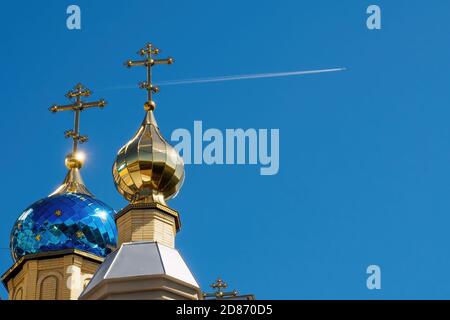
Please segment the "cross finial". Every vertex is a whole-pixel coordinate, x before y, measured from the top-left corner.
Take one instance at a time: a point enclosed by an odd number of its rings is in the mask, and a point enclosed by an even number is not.
[[[147,111],[154,110],[157,104],[152,100],[152,93],[158,93],[160,89],[152,84],[152,75],[151,71],[153,66],[159,64],[172,64],[174,61],[174,59],[170,57],[165,59],[154,59],[153,56],[159,55],[160,50],[152,45],[150,42],[145,47],[139,50],[138,53],[141,56],[146,58],[142,60],[129,60],[124,63],[128,68],[136,66],[145,66],[147,73],[147,77],[146,81],[140,82],[139,87],[147,90],[147,100],[144,105],[144,109]]]
[[[219,277],[216,281],[216,282],[210,285],[211,287],[212,288],[217,290],[215,291],[222,291],[222,289],[224,289],[228,287],[227,283],[225,282]]]
[[[234,290],[230,292],[224,292],[223,289],[226,289],[228,286],[226,282],[225,282],[219,277],[214,283],[209,286],[217,291],[210,293],[203,293],[204,298],[205,297],[214,297],[218,299],[221,299],[225,297],[234,297],[238,295],[238,291]]]
[[[71,154],[66,157],[66,165],[69,169],[74,168],[81,168],[82,164],[82,160],[77,152],[79,143],[81,144],[88,141],[88,137],[80,134],[80,112],[86,109],[96,107],[103,108],[107,104],[105,100],[101,99],[97,101],[87,102],[80,99],[83,97],[89,97],[92,93],[89,89],[85,88],[80,82],[76,86],[65,95],[69,100],[76,99],[72,104],[64,105],[53,105],[48,109],[53,113],[64,111],[74,111],[75,114],[74,119],[74,129],[65,131],[65,138],[73,138],[73,149]]]

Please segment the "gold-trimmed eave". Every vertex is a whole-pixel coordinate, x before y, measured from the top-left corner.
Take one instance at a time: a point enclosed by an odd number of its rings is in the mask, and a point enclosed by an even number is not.
[[[75,254],[81,256],[90,260],[101,264],[104,260],[104,258],[98,256],[78,249],[65,249],[63,250],[44,252],[33,254],[29,254],[22,257],[12,266],[1,276],[1,280],[5,286],[10,278],[17,274],[20,270],[24,263],[30,260],[38,260],[52,258],[56,258],[67,255],[71,254]]]

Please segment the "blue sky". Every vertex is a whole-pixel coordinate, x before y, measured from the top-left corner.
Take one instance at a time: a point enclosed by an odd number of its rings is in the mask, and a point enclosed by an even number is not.
[[[219,275],[242,293],[254,293],[259,299],[335,299],[449,298],[450,294],[450,232],[450,91],[448,87],[450,49],[448,15],[450,3],[442,0],[426,1],[242,1],[130,1],[113,3],[105,1],[47,1],[43,4],[10,2],[2,4],[0,15],[2,51],[0,134],[2,138],[0,240],[0,269],[4,272],[12,263],[8,248],[10,230],[16,218],[30,204],[52,192],[65,176],[64,157],[71,145],[63,137],[63,131],[72,127],[72,113],[51,115],[46,109],[53,103],[65,103],[64,93],[80,80],[94,92],[93,99],[104,97],[110,104],[103,110],[92,110],[82,114],[81,132],[90,136],[90,142],[83,147],[89,158],[83,170],[84,181],[95,195],[118,210],[127,204],[113,186],[111,167],[117,151],[132,136],[142,120],[145,94],[137,89],[111,90],[107,88],[132,85],[144,79],[144,70],[128,70],[121,65],[149,40],[177,60],[174,65],[155,69],[155,78],[161,81],[200,77],[345,67],[348,71],[328,74],[163,87],[157,98],[156,116],[162,132],[167,139],[175,128],[192,129],[194,120],[202,120],[204,128],[280,128],[280,172],[273,176],[260,176],[258,166],[225,166],[190,165],[186,167],[186,180],[179,196],[168,204],[181,212],[182,229],[177,238],[177,246],[204,289]],[[382,9],[382,30],[371,31],[366,28],[366,7],[377,3]],[[74,3],[82,9],[82,30],[71,31],[66,28],[66,7]],[[372,264],[380,265],[382,272],[382,290],[366,289],[366,267]]]

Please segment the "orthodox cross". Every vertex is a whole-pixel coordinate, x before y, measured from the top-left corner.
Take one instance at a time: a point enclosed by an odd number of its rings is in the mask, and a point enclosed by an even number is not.
[[[74,130],[65,130],[65,138],[73,138],[73,148],[72,155],[76,156],[75,155],[78,149],[78,144],[81,143],[87,142],[88,138],[87,136],[80,135],[79,126],[80,128],[80,113],[84,110],[90,108],[96,107],[103,108],[107,104],[105,100],[101,99],[97,101],[91,102],[85,102],[80,99],[83,97],[89,97],[92,92],[80,83],[74,87],[74,90],[70,90],[65,96],[70,100],[75,99],[74,103],[67,105],[54,105],[48,109],[53,113],[64,111],[75,111],[74,122]]]
[[[158,93],[160,89],[152,84],[152,66],[160,64],[172,64],[174,61],[174,59],[170,57],[166,59],[154,59],[153,55],[157,56],[160,52],[160,50],[149,43],[145,47],[138,51],[138,54],[146,59],[140,60],[129,60],[124,63],[128,68],[136,66],[145,66],[147,73],[147,77],[146,81],[140,82],[139,87],[147,90],[147,100],[144,105],[144,109],[147,111],[154,110],[156,106],[155,102],[152,99],[152,93]]]
[[[222,299],[228,297],[234,297],[238,295],[238,291],[234,290],[230,292],[224,292],[223,289],[225,289],[229,286],[220,278],[218,278],[215,283],[211,284],[210,287],[216,290],[215,292],[211,293],[203,293],[204,298],[205,297],[214,297],[218,299]]]

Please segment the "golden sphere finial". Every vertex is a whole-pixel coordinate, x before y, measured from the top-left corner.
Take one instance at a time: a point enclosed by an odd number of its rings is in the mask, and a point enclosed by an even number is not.
[[[85,158],[85,156],[84,154],[80,152],[76,152],[74,155],[74,153],[70,153],[66,156],[65,160],[65,164],[68,169],[79,169],[83,166]]]
[[[156,104],[153,100],[151,101],[146,101],[144,104],[144,110],[147,111],[152,111],[156,108]]]

